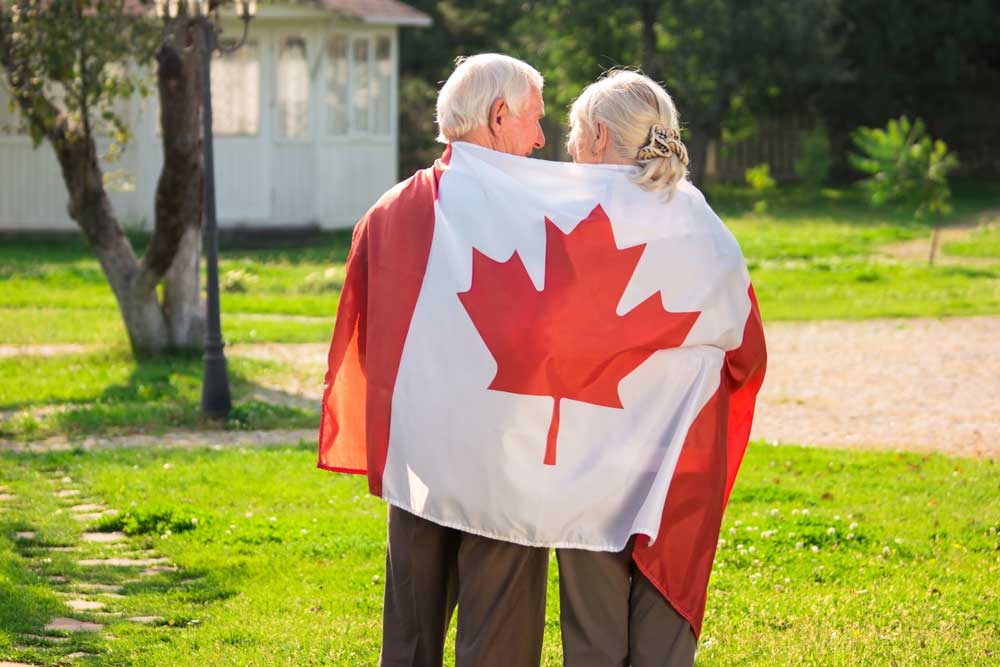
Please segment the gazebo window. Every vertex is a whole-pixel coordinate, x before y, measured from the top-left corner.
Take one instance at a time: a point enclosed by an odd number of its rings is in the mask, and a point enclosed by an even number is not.
[[[389,134],[391,129],[390,115],[391,111],[392,82],[393,66],[391,47],[391,40],[388,36],[380,35],[375,39],[375,57],[373,82],[374,86],[373,94],[374,132],[380,134]]]
[[[213,130],[216,135],[255,135],[259,132],[260,108],[260,63],[256,43],[250,42],[243,47],[230,54],[214,56],[211,67]]]
[[[349,119],[349,64],[348,41],[345,35],[335,34],[330,37],[327,43],[327,51],[328,65],[326,79],[326,93],[327,125],[328,133],[332,135],[342,135],[348,133]]]
[[[329,136],[360,135],[389,135],[392,130],[392,111],[394,68],[392,38],[388,35],[348,35],[337,33],[328,37],[326,42],[325,95],[326,132]]]
[[[277,94],[279,135],[285,138],[306,138],[308,127],[309,72],[305,40],[300,37],[290,37],[284,41],[279,52],[277,78],[278,89]]]
[[[369,52],[370,44],[368,38],[354,38],[353,44],[352,91],[353,125],[354,129],[360,132],[367,132],[369,128],[369,97],[370,93]]]

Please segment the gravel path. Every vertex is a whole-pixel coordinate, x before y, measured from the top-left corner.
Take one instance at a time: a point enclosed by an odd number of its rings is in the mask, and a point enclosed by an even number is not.
[[[775,442],[840,447],[933,451],[962,456],[1000,457],[1000,317],[971,317],[963,318],[868,320],[856,322],[773,323],[766,326],[770,365],[758,405],[752,437]],[[264,445],[315,439],[315,430],[255,432],[200,431],[107,438],[92,437],[77,443],[59,437],[34,443],[1,443],[3,448],[30,451],[57,449],[162,446],[174,447]],[[310,366],[309,379],[322,377],[328,344],[258,344],[232,346],[230,354]],[[301,406],[317,406],[323,386],[290,377],[286,383],[261,390],[281,393]]]
[[[956,455],[1000,457],[1000,316],[938,319],[872,320],[857,322],[775,323],[766,327],[769,352],[769,368],[756,413],[753,436],[779,442],[842,447],[884,448],[935,451]]]

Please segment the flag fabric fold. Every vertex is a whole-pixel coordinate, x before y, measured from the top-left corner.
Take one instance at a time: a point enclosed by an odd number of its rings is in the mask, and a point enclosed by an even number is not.
[[[745,450],[766,356],[759,310],[739,246],[696,188],[684,181],[669,200],[631,184],[628,166],[553,163],[508,155],[457,142],[433,165],[385,194],[356,226],[330,351],[319,443],[319,467],[368,475],[370,492],[403,509],[440,524],[519,544],[619,551],[636,535],[633,557],[637,565],[698,633],[722,515]]]

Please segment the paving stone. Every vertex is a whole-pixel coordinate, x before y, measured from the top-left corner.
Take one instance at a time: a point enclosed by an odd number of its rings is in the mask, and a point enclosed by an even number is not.
[[[82,513],[72,514],[73,518],[79,521],[83,522],[87,522],[99,520],[104,514],[99,512],[97,513]]]
[[[86,559],[78,561],[77,564],[81,566],[101,566],[124,567],[146,567],[163,563],[169,562],[170,559],[163,557],[157,558],[148,558],[142,559],[120,558],[96,559]]]
[[[12,494],[6,493],[0,493],[0,501],[8,501],[13,500],[16,496]]]
[[[67,577],[60,575],[54,575],[47,578],[50,583],[58,583],[56,584],[66,583],[69,581]]]
[[[96,654],[79,651],[77,652],[71,653],[67,655],[63,656],[63,659],[73,660],[78,658],[92,656]]]
[[[35,667],[37,666],[32,664],[26,663],[5,661],[0,661],[0,667]]]
[[[19,531],[15,533],[15,538],[18,540],[34,540],[36,536],[36,532],[32,531]]]
[[[98,543],[112,543],[122,541],[126,539],[126,535],[121,532],[110,532],[106,533],[100,532],[86,532],[81,535],[81,539],[85,542]]]
[[[97,632],[104,628],[102,624],[95,623],[72,618],[60,617],[55,617],[43,628],[48,631],[88,632]]]
[[[63,476],[60,480],[61,483],[65,484],[69,484],[73,483],[73,481],[71,477],[67,476]]]
[[[158,574],[169,572],[176,572],[180,569],[176,566],[155,566],[142,570],[139,574],[142,576],[154,576]]]
[[[76,489],[64,489],[54,492],[54,495],[59,498],[65,498],[80,495],[80,490]]]
[[[105,505],[101,504],[81,504],[75,505],[69,508],[71,512],[99,512],[107,509]]]
[[[75,589],[82,591],[93,592],[108,594],[120,593],[123,588],[119,585],[94,583],[80,583],[75,585]]]
[[[51,552],[64,553],[77,552],[81,551],[81,547],[77,546],[58,546],[56,547],[47,547],[46,550]]]
[[[76,611],[96,611],[104,608],[104,603],[95,600],[77,599],[74,599],[66,601],[66,605]]]
[[[0,485],[0,492],[6,492],[10,491],[10,490],[9,486],[5,485]]]
[[[134,617],[129,617],[127,620],[132,622],[144,624],[152,624],[163,621],[163,618],[159,616],[136,616]]]
[[[71,638],[60,636],[51,636],[30,634],[26,634],[21,636],[29,640],[51,644],[59,644],[69,642]]]

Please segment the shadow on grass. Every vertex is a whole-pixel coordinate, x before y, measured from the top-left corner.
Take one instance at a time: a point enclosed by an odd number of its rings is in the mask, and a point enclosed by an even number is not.
[[[35,401],[20,401],[12,405],[0,405],[0,409],[13,409],[6,419],[0,418],[0,437],[19,440],[38,439],[54,435],[77,436],[96,434],[155,433],[177,428],[219,428],[219,422],[205,419],[201,413],[200,402],[203,362],[200,352],[176,352],[153,359],[128,359],[124,362],[132,367],[123,381],[114,377],[114,371],[102,370],[123,362],[101,354],[84,356],[82,365],[99,367],[88,380],[93,389],[62,399],[44,395]],[[261,363],[238,360],[229,364],[229,376],[234,407],[223,427],[228,430],[257,430],[314,426],[317,418],[318,406],[298,395],[262,385],[251,377]],[[64,371],[70,363],[64,356],[37,360],[42,366],[35,373]],[[54,406],[34,411],[32,405]],[[80,365],[81,357],[75,355],[72,360]]]
[[[49,589],[37,574],[28,569],[25,562],[6,538],[0,537],[0,635],[4,632],[12,634],[38,633],[51,618],[65,611],[63,603],[55,593]],[[0,521],[0,534],[7,535],[26,528],[19,521]]]

